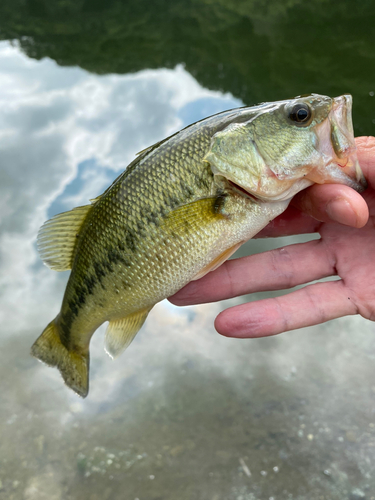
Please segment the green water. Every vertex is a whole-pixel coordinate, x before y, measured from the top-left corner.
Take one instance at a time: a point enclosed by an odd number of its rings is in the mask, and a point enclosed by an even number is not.
[[[333,96],[349,92],[354,95],[355,127],[358,135],[375,133],[374,109],[375,73],[374,29],[375,23],[375,4],[373,0],[356,1],[298,0],[195,0],[187,1],[143,0],[137,1],[63,0],[51,2],[44,0],[2,0],[0,7],[0,38],[5,39],[17,39],[25,53],[34,58],[50,57],[63,66],[78,66],[96,74],[116,73],[121,74],[136,72],[148,68],[172,68],[181,63],[205,87],[231,93],[248,105],[259,102],[284,98],[304,93],[315,92]]]
[[[39,225],[54,214],[84,204],[102,192],[139,151],[194,121],[224,109],[311,92],[333,95],[352,93],[354,100],[354,124],[356,135],[375,134],[375,3],[371,1],[227,1],[223,0],[183,1],[1,0],[0,5],[0,392],[0,500],[375,500],[375,325],[360,318],[349,317],[271,338],[243,341],[219,337],[212,326],[219,310],[244,300],[253,300],[266,294],[180,310],[167,302],[157,305],[129,350],[114,362],[103,353],[103,327],[94,336],[91,348],[91,386],[89,398],[82,400],[65,388],[58,373],[28,356],[31,344],[59,309],[67,277],[44,268],[37,254],[35,240]],[[257,252],[296,241],[288,239],[248,242],[242,252]]]

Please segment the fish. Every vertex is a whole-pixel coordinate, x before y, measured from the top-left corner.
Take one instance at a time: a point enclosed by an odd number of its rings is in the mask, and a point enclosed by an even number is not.
[[[199,121],[142,151],[104,192],[88,204],[57,215],[43,224],[37,236],[37,244],[40,255],[45,264],[55,271],[71,270],[59,314],[50,322],[32,347],[31,354],[48,365],[57,367],[67,385],[81,397],[86,397],[89,390],[89,346],[91,337],[101,324],[108,322],[105,338],[105,350],[114,359],[129,346],[155,304],[175,293],[191,281],[202,277],[222,264],[244,243],[284,211],[295,194],[313,184],[336,183],[343,184],[361,192],[366,188],[366,182],[357,159],[352,122],[352,96],[344,95],[334,98],[316,94],[306,94],[289,99],[225,111]]]

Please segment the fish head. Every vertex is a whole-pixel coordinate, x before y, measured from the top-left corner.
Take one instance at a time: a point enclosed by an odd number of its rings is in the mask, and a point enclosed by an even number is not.
[[[351,95],[343,95],[336,98],[314,94],[310,94],[283,101],[263,105],[255,108],[249,120],[241,123],[234,122],[213,135],[210,149],[204,159],[210,163],[214,174],[224,177],[236,187],[259,199],[273,201],[287,200],[303,189],[313,184],[336,183],[347,185],[360,192],[366,188],[366,182],[358,162],[351,115],[352,99]]]

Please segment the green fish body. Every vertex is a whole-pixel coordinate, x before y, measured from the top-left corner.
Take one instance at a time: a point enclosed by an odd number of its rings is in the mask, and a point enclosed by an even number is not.
[[[32,354],[49,365],[58,367],[67,385],[83,397],[87,396],[89,384],[89,343],[94,332],[105,321],[109,322],[106,334],[106,350],[113,357],[119,355],[130,343],[143,324],[151,308],[158,302],[175,293],[190,281],[201,277],[221,264],[244,242],[253,236],[286,209],[292,195],[315,182],[341,182],[359,190],[364,182],[356,158],[350,112],[352,103],[349,95],[334,99],[323,96],[312,95],[294,99],[224,112],[192,125],[142,152],[103,194],[87,205],[56,216],[42,226],[38,236],[38,246],[42,258],[49,267],[59,271],[71,269],[60,313],[47,327],[32,347]]]

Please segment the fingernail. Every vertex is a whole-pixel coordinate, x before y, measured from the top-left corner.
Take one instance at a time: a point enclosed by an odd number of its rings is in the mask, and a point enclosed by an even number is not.
[[[346,199],[342,198],[336,198],[328,203],[326,207],[326,212],[329,217],[332,221],[338,222],[342,224],[354,227],[358,226],[357,225],[357,216],[353,209],[351,205]]]

